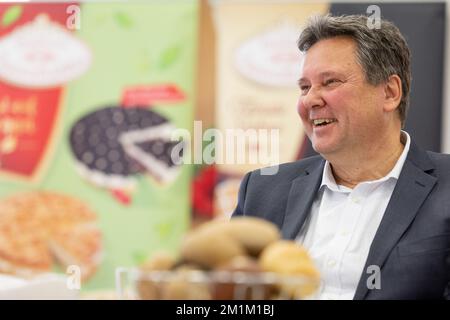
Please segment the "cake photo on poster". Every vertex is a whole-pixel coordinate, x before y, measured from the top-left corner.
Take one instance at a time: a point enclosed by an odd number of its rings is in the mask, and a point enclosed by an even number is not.
[[[294,23],[287,20],[283,20],[276,25],[256,35],[242,43],[237,47],[234,53],[234,60],[235,66],[241,75],[259,84],[276,87],[296,87],[298,75],[301,67],[302,56],[295,44],[298,38],[298,26]]]
[[[44,14],[40,14],[34,18],[34,20],[17,28],[12,32],[0,40],[0,78],[9,83],[30,88],[45,88],[57,86],[64,84],[82,75],[88,70],[92,60],[91,53],[86,45],[72,34],[60,24],[52,22],[48,16]]]
[[[148,174],[161,184],[167,184],[173,181],[179,173],[184,142],[172,141],[171,136],[175,127],[167,118],[154,111],[147,108],[138,106],[134,107],[108,106],[96,110],[78,119],[72,126],[69,139],[72,152],[75,159],[77,172],[85,179],[97,186],[111,190],[117,199],[126,204],[131,201],[126,192],[131,191],[136,187],[136,175]]]
[[[87,72],[91,65],[92,55],[89,47],[62,24],[61,13],[56,13],[50,10],[47,14],[44,7],[22,6],[18,5],[5,8],[0,18],[4,20],[8,13],[15,8],[17,19],[11,23],[7,32],[0,33],[0,151],[1,173],[15,180],[21,180],[38,182],[44,175],[56,143],[58,130],[64,105],[64,94],[66,84]]]
[[[86,280],[94,275],[102,259],[102,235],[97,225],[97,215],[89,206],[73,196],[47,191],[30,191],[16,193],[0,200],[0,273],[11,274],[26,278],[53,271],[56,267],[65,268],[76,265],[79,269],[82,280]]]
[[[46,88],[58,86],[79,77],[89,69],[92,60],[91,53],[87,46],[60,24],[51,21],[47,14],[39,14],[30,22],[15,29],[11,33],[0,39],[0,78],[6,82],[14,84],[18,86],[30,88]]]

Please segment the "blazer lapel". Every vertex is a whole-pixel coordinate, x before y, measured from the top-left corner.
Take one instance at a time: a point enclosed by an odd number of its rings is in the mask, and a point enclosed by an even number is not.
[[[294,239],[297,235],[305,221],[321,182],[323,168],[325,161],[322,159],[321,161],[307,169],[305,171],[301,176],[293,180],[289,193],[285,217],[281,227],[282,235],[284,239]]]
[[[435,184],[437,179],[426,172],[432,169],[433,165],[426,152],[420,150],[411,142],[410,152],[404,164],[403,168],[381,222],[370,248],[369,254],[364,268],[355,294],[354,299],[364,299],[368,293],[367,279],[371,274],[366,273],[368,267],[372,265],[382,268],[388,256],[415,217],[420,207],[425,200]],[[383,278],[381,275],[381,282]]]

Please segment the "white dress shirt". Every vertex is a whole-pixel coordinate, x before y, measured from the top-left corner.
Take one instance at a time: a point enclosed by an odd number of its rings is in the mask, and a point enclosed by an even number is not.
[[[314,299],[353,299],[361,274],[368,271],[363,269],[369,252],[370,247],[383,216],[407,156],[410,145],[410,136],[402,130],[402,141],[405,145],[404,150],[391,171],[384,177],[377,180],[363,182],[357,185],[353,189],[337,184],[331,170],[330,163],[326,161],[323,171],[321,185],[312,206],[308,219],[297,237],[297,241],[307,248],[321,274],[322,285]]]

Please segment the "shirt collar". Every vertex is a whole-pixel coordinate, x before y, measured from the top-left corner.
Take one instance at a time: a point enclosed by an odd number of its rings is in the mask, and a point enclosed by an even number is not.
[[[404,149],[392,170],[385,176],[379,179],[371,181],[366,181],[363,183],[376,183],[383,182],[391,178],[398,180],[400,174],[410,148],[410,142],[411,140],[409,134],[405,131],[401,130],[401,140],[404,145]],[[352,190],[343,186],[337,185],[331,169],[330,162],[326,161],[323,171],[322,176],[322,181],[320,187],[325,186],[334,191],[345,191]]]

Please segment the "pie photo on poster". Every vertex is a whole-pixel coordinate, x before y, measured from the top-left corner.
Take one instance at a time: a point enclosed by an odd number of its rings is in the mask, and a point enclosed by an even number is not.
[[[96,110],[78,119],[71,128],[69,139],[72,152],[75,159],[77,171],[81,176],[97,186],[113,190],[132,190],[136,182],[134,178],[138,175],[148,173],[156,180],[162,183],[172,182],[180,170],[179,162],[173,160],[172,153],[180,142],[171,140],[171,135],[175,127],[167,118],[145,107],[132,107],[108,106]]]
[[[73,264],[80,268],[82,280],[86,280],[94,274],[101,261],[102,253],[102,236],[97,223],[97,216],[86,204],[74,197],[54,192],[42,191],[33,191],[22,193],[17,193],[0,200],[0,272],[25,277],[30,277],[42,273],[51,272],[55,264],[65,268]]]

